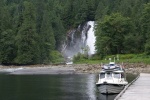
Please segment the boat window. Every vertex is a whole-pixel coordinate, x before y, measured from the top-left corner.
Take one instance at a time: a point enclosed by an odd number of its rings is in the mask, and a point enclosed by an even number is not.
[[[114,66],[114,64],[110,64],[110,66]]]
[[[103,78],[105,78],[105,73],[101,73],[100,76],[101,80]]]
[[[120,73],[114,73],[114,78],[118,78],[119,80],[120,76]]]
[[[107,78],[112,78],[112,73],[107,73]]]

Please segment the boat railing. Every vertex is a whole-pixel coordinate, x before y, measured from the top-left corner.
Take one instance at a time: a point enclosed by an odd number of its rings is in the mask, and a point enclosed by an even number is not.
[[[123,65],[117,64],[113,63],[115,64],[102,64],[101,67],[102,65],[102,70],[123,70],[124,69]]]

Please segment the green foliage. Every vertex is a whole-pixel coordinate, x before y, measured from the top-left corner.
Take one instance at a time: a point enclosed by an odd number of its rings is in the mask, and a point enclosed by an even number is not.
[[[122,59],[126,59],[126,60],[134,58],[136,55],[132,54],[126,54],[124,55],[119,55],[119,58]]]
[[[78,60],[75,62],[73,63],[80,64],[84,63],[91,64],[95,64],[108,63],[109,62],[109,58],[111,58],[111,60],[115,60],[113,59],[115,58],[116,63],[141,63],[150,64],[150,56],[149,56],[145,54],[119,54],[115,55],[109,55],[104,57],[106,58],[98,60],[99,59],[96,59],[92,60],[94,59],[82,59]],[[119,60],[116,59],[120,58],[119,59]]]
[[[51,62],[57,64],[57,63],[61,63],[64,62],[64,59],[60,52],[56,51],[51,51],[50,56]]]
[[[15,62],[13,61],[15,56],[16,56],[15,48],[16,50],[14,43],[15,42],[14,35],[13,31],[9,29],[10,30],[7,30],[1,33],[0,46],[1,50],[0,48],[0,62],[3,64],[10,64]]]
[[[126,35],[130,33],[132,33],[131,26],[132,28],[132,25],[130,19],[128,17],[124,17],[119,13],[114,13],[109,16],[105,16],[103,20],[104,21],[100,21],[97,23],[96,30],[96,36],[97,36],[96,38],[97,42],[96,40],[96,45],[97,53],[101,55],[101,57],[106,56],[104,55],[114,54],[118,53],[118,54],[122,53],[123,47],[124,49],[123,43],[125,36]]]
[[[124,40],[123,43],[124,48],[122,52],[127,54],[128,53],[139,53],[145,51],[143,50],[144,46],[145,45],[141,45],[144,40],[143,40],[142,36],[138,35],[129,34],[131,35],[126,35]]]
[[[32,3],[25,1],[24,4],[25,10],[23,12],[23,21],[22,25],[19,30],[16,38],[17,42],[17,47],[18,49],[17,54],[17,58],[15,60],[16,63],[21,64],[34,64],[38,62],[38,55],[39,55],[37,42],[38,38],[36,31],[35,22],[35,15],[34,10],[35,10],[33,5],[32,4]]]
[[[86,0],[81,0],[83,1],[79,0],[79,2],[75,2],[75,5],[74,6],[76,10],[78,7],[80,8],[76,15],[75,14],[75,19],[76,23],[75,21],[75,26],[77,26],[86,21],[88,10],[88,6]]]
[[[123,63],[121,62],[127,63],[125,62],[130,63],[141,63],[150,64],[150,56],[149,56],[145,54],[118,54],[116,55],[110,55],[105,57],[105,59],[107,59],[106,61],[108,62],[108,60],[110,57],[113,61],[114,56],[115,58],[117,63]],[[117,57],[118,55],[119,60],[118,62]],[[103,59],[101,62],[105,62]]]
[[[63,25],[59,17],[52,19],[53,20],[52,23],[52,27],[54,32],[54,36],[56,41],[56,45],[55,46],[57,50],[60,50],[60,48],[65,38],[65,30]]]
[[[145,53],[148,55],[150,55],[150,40],[146,42],[145,47]]]
[[[142,25],[141,26],[142,28],[142,32],[144,36],[145,34],[146,39],[149,38],[150,38],[150,3],[146,4],[145,3],[144,8],[142,13],[141,22]]]
[[[150,55],[150,3],[148,3],[144,5],[144,8],[142,13],[141,22],[141,27],[143,39],[145,43],[145,53],[149,55]]]
[[[82,46],[81,50],[82,48],[82,54],[81,55],[83,55],[85,56],[83,57],[88,59],[88,55],[89,49],[90,49],[88,45],[87,46],[83,48]],[[78,54],[80,55],[80,53]]]
[[[42,62],[45,63],[49,63],[50,61],[50,57],[49,53],[55,49],[55,41],[54,34],[51,23],[51,19],[50,18],[49,19],[50,15],[47,10],[46,12],[45,10],[43,17],[42,25],[40,30],[41,32],[40,36],[41,36],[40,40],[41,40],[40,46],[41,44],[40,49],[40,56],[41,54],[40,59],[41,64]]]
[[[76,62],[84,60],[84,55],[80,53],[79,53],[73,57],[73,62]]]
[[[96,58],[90,58],[91,59],[96,59],[100,57],[102,58],[109,54],[128,53],[142,53],[149,54],[150,22],[150,2],[147,0],[1,0],[0,3],[0,63],[11,64],[47,64],[55,61],[55,59],[52,60],[51,57],[55,58],[53,54],[55,50],[61,51],[61,44],[65,41],[66,33],[69,29],[75,28],[87,21],[92,20],[97,21],[96,32],[97,40],[96,44],[97,54],[98,54]],[[83,50],[85,54],[78,57],[83,61],[88,62],[90,57],[87,56],[87,50]],[[56,62],[60,61],[56,59]]]

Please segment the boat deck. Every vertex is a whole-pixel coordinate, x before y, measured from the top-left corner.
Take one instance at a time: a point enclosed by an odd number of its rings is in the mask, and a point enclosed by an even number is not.
[[[150,100],[150,74],[142,73],[141,73],[139,78],[133,83],[129,86],[125,92],[120,95],[121,97],[114,99],[117,100]]]

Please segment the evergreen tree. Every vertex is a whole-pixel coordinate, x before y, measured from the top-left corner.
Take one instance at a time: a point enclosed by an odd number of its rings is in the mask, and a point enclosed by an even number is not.
[[[62,43],[64,42],[65,38],[65,29],[62,22],[59,17],[56,17],[51,20],[53,20],[52,23],[52,27],[53,29],[56,42],[56,46],[55,44],[56,47],[56,50],[61,50]]]
[[[35,9],[32,3],[30,2],[24,1],[24,8],[25,8],[23,12],[23,22],[18,32],[17,37],[16,36],[18,50],[17,53],[16,63],[21,64],[34,64],[38,62],[39,56],[38,58],[39,52],[38,44],[37,40],[38,42],[38,37],[36,32],[35,19]]]
[[[75,18],[74,20],[76,21],[74,23],[76,24],[74,26],[76,27],[87,20],[88,6],[86,0],[81,0],[83,1],[79,0],[79,2],[75,2],[74,4]],[[77,11],[76,12],[76,10],[77,10]]]
[[[41,61],[44,63],[49,63],[51,59],[50,60],[51,56],[50,58],[50,54],[55,48],[55,39],[51,23],[50,14],[50,12],[46,11],[44,13],[43,20],[41,28],[41,42],[42,40],[40,48],[41,47],[40,49],[41,51]]]
[[[15,39],[13,38],[15,37],[13,31],[11,29],[7,29],[9,30],[6,30],[1,33],[0,46],[0,62],[3,64],[13,64],[14,63],[14,59],[16,56],[16,52],[14,42]]]
[[[57,50],[61,50],[61,47],[63,42],[65,38],[65,30],[63,22],[61,18],[62,18],[61,15],[62,14],[58,12],[62,10],[60,8],[61,4],[61,3],[57,1],[53,0],[49,0],[48,2],[47,9],[49,13],[50,11],[50,16],[49,14],[51,22],[54,36],[56,41],[55,45],[55,49]],[[57,6],[55,6],[56,3]]]
[[[6,31],[4,30],[11,29],[12,28],[11,19],[10,15],[9,8],[8,6],[3,6],[3,8],[1,10],[2,15],[1,13],[1,20],[0,18],[1,22],[0,20],[1,24],[1,32]]]
[[[74,12],[73,4],[73,0],[66,0],[64,3],[64,13],[63,13],[61,18],[64,26],[66,29],[69,29],[73,27],[74,23],[74,17],[76,12]],[[70,13],[71,12],[73,13]]]
[[[143,40],[142,36],[137,34],[138,35],[130,34],[128,35],[126,35],[124,41],[123,42],[124,50],[123,48],[123,53],[127,53],[125,54],[132,53],[141,53],[145,50],[143,49],[144,47],[145,46],[141,45],[143,41]]]
[[[141,23],[142,33],[145,38],[144,37],[145,40],[150,39],[150,3],[149,3],[145,5],[144,4],[144,8],[141,19]]]
[[[102,19],[106,14],[107,16],[109,11],[108,7],[109,9],[109,5],[108,1],[105,0],[103,1],[104,0],[100,1],[96,10],[96,12],[95,19],[98,20]]]
[[[87,1],[88,9],[87,16],[87,20],[91,21],[95,20],[95,15],[97,6],[99,1],[93,0],[85,0]]]
[[[146,43],[145,46],[145,52],[148,54],[150,54],[150,50],[149,52],[150,48],[150,45],[149,47],[150,43],[150,3],[146,3],[148,4],[144,5],[144,9],[142,13],[141,21],[141,25],[142,33],[144,39]]]
[[[44,12],[46,8],[46,5],[44,1],[42,0],[37,0],[35,1],[36,11],[36,31],[39,35],[41,31],[41,29],[40,31],[42,24],[42,23]]]
[[[149,8],[149,0],[1,0],[0,3],[0,63],[7,64],[15,63],[20,64],[27,64],[44,63],[55,62],[56,58],[61,55],[55,50],[61,50],[62,43],[65,41],[66,33],[68,30],[73,29],[77,27],[85,22],[90,20],[94,20],[98,22],[96,33],[96,39],[97,37],[96,45],[97,53],[103,55],[119,53],[141,53],[145,51],[146,54],[150,54],[149,52],[150,36],[150,25],[149,21],[150,15]],[[56,57],[53,56],[57,53],[60,55]],[[130,22],[128,18],[132,19],[132,23]],[[119,15],[115,13],[121,13]],[[136,48],[133,47],[136,45]]]
[[[15,32],[14,33],[16,36],[19,30],[22,25],[23,21],[23,11],[24,9],[23,2],[24,1],[20,0],[20,3],[19,1],[16,7],[16,10],[14,11],[13,24],[14,22],[13,27]]]
[[[2,61],[2,52],[3,52],[2,48],[3,44],[1,40],[2,40],[3,36],[2,38],[2,33],[3,25],[2,20],[3,16],[2,18],[3,12],[2,13],[3,9],[3,1],[0,1],[0,16],[1,14],[0,19],[0,65]]]
[[[0,10],[0,15],[1,13],[0,20],[0,63],[5,64],[12,64],[15,56],[15,52],[14,37],[14,33],[12,29],[11,19],[10,15],[9,8],[4,2],[0,2],[1,7]]]

